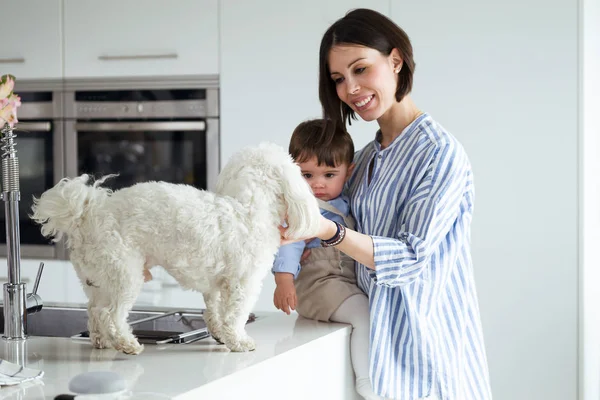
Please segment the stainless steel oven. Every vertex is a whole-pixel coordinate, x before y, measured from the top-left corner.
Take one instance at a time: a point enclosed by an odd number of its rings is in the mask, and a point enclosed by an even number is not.
[[[62,97],[60,92],[51,88],[44,90],[34,90],[18,82],[14,90],[21,96],[22,104],[18,111],[19,123],[15,126],[16,142],[16,149],[18,153],[20,174],[20,190],[19,219],[21,250],[21,256],[25,258],[64,258],[64,247],[62,243],[56,244],[52,243],[41,235],[39,225],[35,224],[29,217],[34,196],[38,197],[64,176],[63,147],[63,122],[61,118]],[[0,256],[7,256],[4,202],[0,202],[0,227]]]
[[[107,186],[117,189],[139,182],[155,180],[189,184],[201,189],[214,189],[219,170],[219,133],[218,88],[149,88],[124,89],[84,89],[65,91],[65,174],[70,177],[86,173],[98,177],[108,174],[119,174],[107,182]]]
[[[85,172],[97,177],[107,174],[120,174],[117,178],[107,182],[111,188],[116,189],[149,180],[158,180],[189,184],[202,189],[214,189],[220,168],[219,107],[218,76],[177,78],[45,81],[18,81],[14,90],[22,97],[22,105],[19,109],[16,141],[20,167],[20,231],[21,253],[22,258],[67,259],[68,254],[63,243],[52,243],[41,236],[40,228],[29,219],[33,196],[39,196],[64,177],[73,177]],[[7,254],[4,210],[0,210],[0,257]]]

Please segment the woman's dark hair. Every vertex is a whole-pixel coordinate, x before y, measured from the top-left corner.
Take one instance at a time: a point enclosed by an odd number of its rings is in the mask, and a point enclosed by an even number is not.
[[[353,119],[357,119],[354,111],[340,100],[337,94],[335,82],[331,79],[328,61],[328,57],[331,49],[336,45],[346,44],[363,46],[375,49],[384,55],[389,55],[394,48],[398,49],[403,62],[399,75],[398,84],[395,95],[398,102],[402,100],[412,89],[413,77],[415,66],[412,47],[408,35],[397,25],[387,17],[373,10],[367,9],[356,9],[348,12],[345,16],[333,23],[325,33],[320,44],[319,63],[319,96],[325,120],[331,120],[334,125],[340,125],[344,127]]]
[[[289,152],[296,162],[302,163],[316,156],[318,165],[324,164],[330,167],[335,167],[342,164],[350,165],[353,161],[354,155],[354,147],[352,139],[346,130],[341,125],[334,131],[328,131],[334,127],[322,119],[313,119],[301,123],[297,126],[292,135],[289,146]],[[324,135],[329,138],[327,145],[322,144],[321,139]]]

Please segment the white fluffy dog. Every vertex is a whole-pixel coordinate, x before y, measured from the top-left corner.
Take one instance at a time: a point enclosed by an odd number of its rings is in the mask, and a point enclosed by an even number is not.
[[[298,167],[284,149],[272,144],[263,144],[257,147],[247,148],[235,155],[220,173],[215,193],[199,190],[191,186],[161,182],[140,183],[114,192],[100,186],[107,176],[90,185],[87,174],[73,179],[66,178],[34,200],[32,219],[42,225],[41,233],[57,241],[66,235],[71,260],[88,298],[88,326],[92,343],[97,348],[111,347],[129,354],[138,354],[144,349],[131,332],[127,317],[140,291],[149,268],[160,265],[185,288],[202,292],[207,306],[204,315],[209,332],[233,351],[249,351],[255,348],[254,341],[244,332],[247,318],[258,297],[264,277],[270,270],[281,239],[278,227],[284,219],[288,223],[287,238],[314,236],[317,231],[320,215],[317,202]]]

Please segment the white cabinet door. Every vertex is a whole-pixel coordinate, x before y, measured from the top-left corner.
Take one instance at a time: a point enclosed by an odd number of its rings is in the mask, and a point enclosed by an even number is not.
[[[162,76],[212,74],[218,74],[218,0],[180,0],[170,3],[157,0],[130,0],[126,1],[110,0],[100,1],[86,0],[64,0],[65,78],[136,76]]]
[[[46,79],[62,77],[62,48],[61,25],[61,0],[30,0],[26,1],[0,0],[0,5],[3,17],[2,25],[3,39],[0,48],[0,74],[13,74],[18,80],[25,79]]]
[[[351,9],[364,6],[365,2],[357,0],[308,0],[300,2],[273,0],[257,0],[253,1],[221,0],[220,36],[221,40],[221,158],[225,163],[233,153],[248,145],[255,145],[262,141],[271,141],[287,148],[293,129],[303,120],[321,116],[321,108],[318,96],[318,62],[321,37],[330,24],[342,17]],[[374,137],[377,125],[354,122],[350,130],[358,149]],[[273,300],[274,283],[272,274],[267,274],[262,292],[254,310],[275,311]],[[367,6],[388,15],[390,6],[388,0],[371,0]]]

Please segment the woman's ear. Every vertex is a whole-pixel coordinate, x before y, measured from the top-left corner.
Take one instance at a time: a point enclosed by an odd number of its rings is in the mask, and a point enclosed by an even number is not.
[[[389,59],[392,67],[395,73],[399,73],[403,65],[403,60],[399,51],[397,48],[393,48],[389,56]]]

